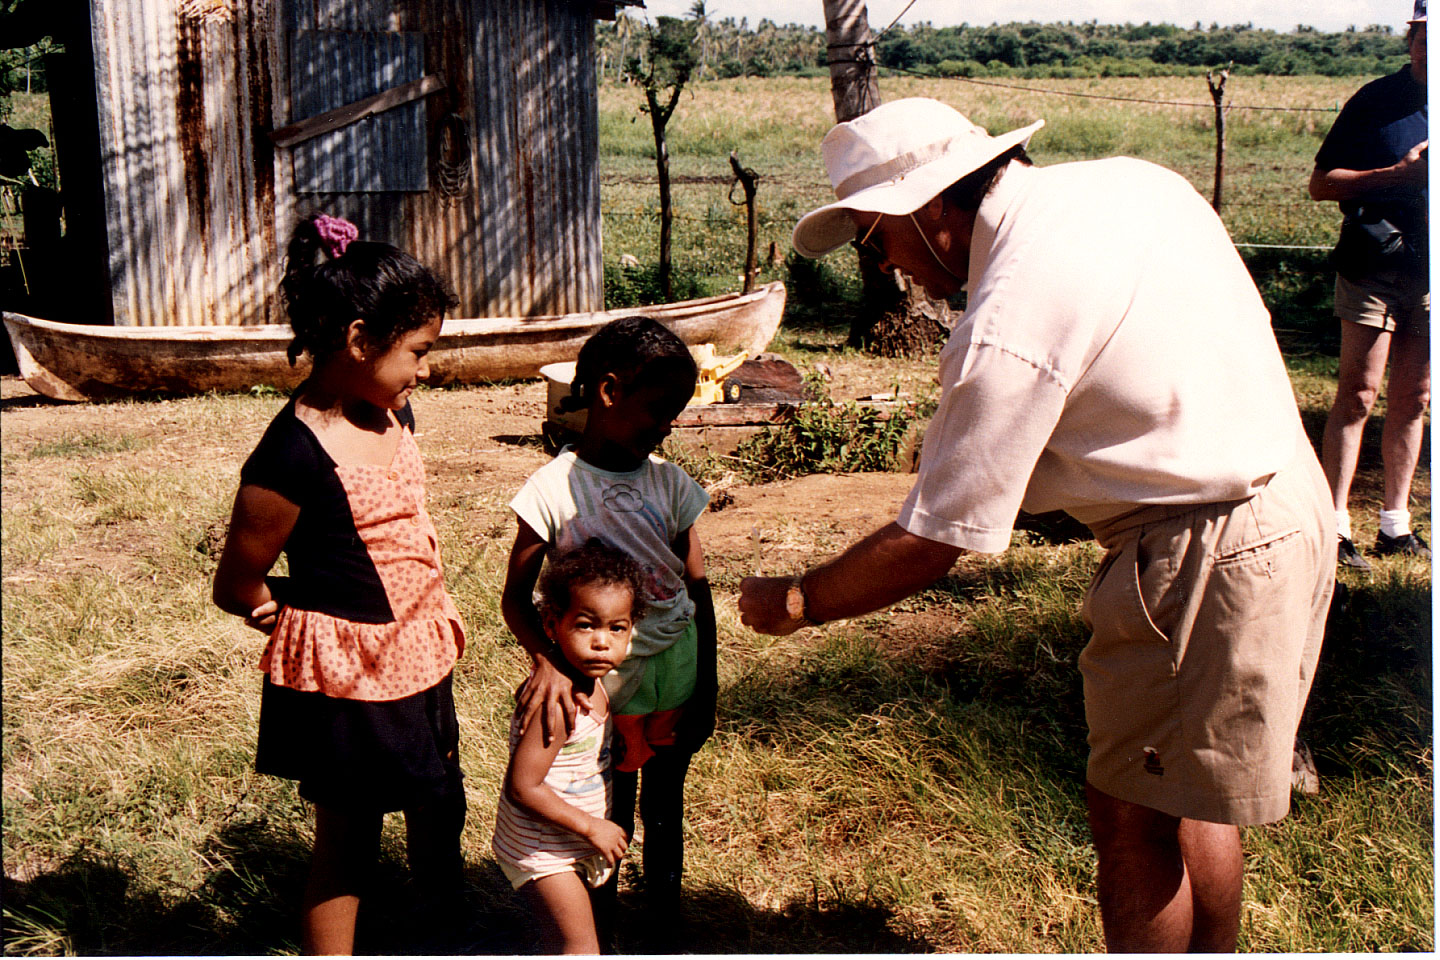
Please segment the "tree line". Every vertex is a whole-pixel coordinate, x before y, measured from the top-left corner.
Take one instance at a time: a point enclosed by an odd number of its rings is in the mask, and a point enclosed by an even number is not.
[[[881,34],[874,51],[877,64],[882,67],[946,76],[1138,76],[1199,74],[1210,68],[1231,66],[1237,74],[1372,76],[1395,71],[1408,62],[1403,36],[1386,25],[1375,24],[1327,33],[1301,24],[1288,33],[1256,28],[1251,24],[1179,26],[1153,23],[1113,25],[1090,21],[937,27],[927,22],[895,26]],[[697,0],[688,13],[694,29],[696,81],[720,77],[826,74],[829,60],[823,29],[762,19],[752,26],[745,18],[711,16],[706,3]],[[596,68],[601,79],[621,80],[627,60],[640,52],[647,27],[638,17],[620,10],[615,21],[597,23]]]

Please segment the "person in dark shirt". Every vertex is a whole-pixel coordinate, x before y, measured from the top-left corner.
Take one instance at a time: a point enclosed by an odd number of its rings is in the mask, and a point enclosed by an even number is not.
[[[1427,177],[1428,135],[1426,51],[1426,0],[1416,0],[1407,38],[1411,63],[1397,72],[1366,84],[1347,102],[1319,150],[1308,187],[1312,200],[1337,201],[1346,219],[1336,257],[1335,315],[1341,320],[1341,354],[1337,393],[1323,433],[1321,461],[1334,496],[1341,564],[1366,572],[1371,568],[1353,542],[1348,500],[1364,428],[1388,362],[1387,406],[1381,441],[1385,487],[1374,554],[1432,555],[1425,540],[1410,527],[1409,494],[1422,442],[1430,379]],[[1395,252],[1382,257],[1370,235],[1382,236],[1394,228]]]

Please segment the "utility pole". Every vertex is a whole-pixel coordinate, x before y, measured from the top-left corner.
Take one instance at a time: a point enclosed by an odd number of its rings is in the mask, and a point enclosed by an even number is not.
[[[890,277],[881,271],[878,259],[873,250],[854,242],[862,285],[864,306],[852,322],[848,340],[851,346],[866,348],[888,356],[908,355],[939,343],[954,323],[946,303],[929,299],[921,288],[898,274]],[[824,0],[828,57],[836,122],[846,122],[867,113],[881,104],[876,73],[876,49],[864,0]]]
[[[829,67],[832,86],[832,96],[837,122],[845,122],[867,113],[881,102],[874,67],[874,49],[865,0],[824,0]]]

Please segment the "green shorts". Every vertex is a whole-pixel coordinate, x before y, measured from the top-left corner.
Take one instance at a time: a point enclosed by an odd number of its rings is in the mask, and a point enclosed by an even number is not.
[[[612,704],[616,715],[642,715],[678,708],[688,701],[694,692],[698,674],[698,631],[693,618],[686,626],[682,635],[669,647],[645,659],[644,669],[634,693],[623,703]]]

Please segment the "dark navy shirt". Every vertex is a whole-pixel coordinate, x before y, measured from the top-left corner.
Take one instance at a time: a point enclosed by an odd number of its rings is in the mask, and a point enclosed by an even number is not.
[[[1415,81],[1408,64],[1397,72],[1366,84],[1345,104],[1314,159],[1319,170],[1349,169],[1362,171],[1378,169],[1398,162],[1416,145],[1428,139],[1427,87]],[[1422,183],[1411,186],[1389,188],[1371,195],[1340,203],[1342,212],[1353,213],[1361,205],[1379,204],[1385,206],[1387,219],[1404,219],[1406,223],[1396,223],[1403,229],[1424,229],[1426,190]]]
[[[395,620],[384,586],[364,542],[359,535],[344,486],[336,472],[336,465],[312,431],[295,414],[294,398],[275,417],[240,471],[241,484],[252,484],[273,491],[301,508],[294,528],[284,547],[289,567],[289,578],[266,578],[280,603],[361,623],[389,623]],[[413,433],[415,420],[409,402],[395,415],[402,426]]]

